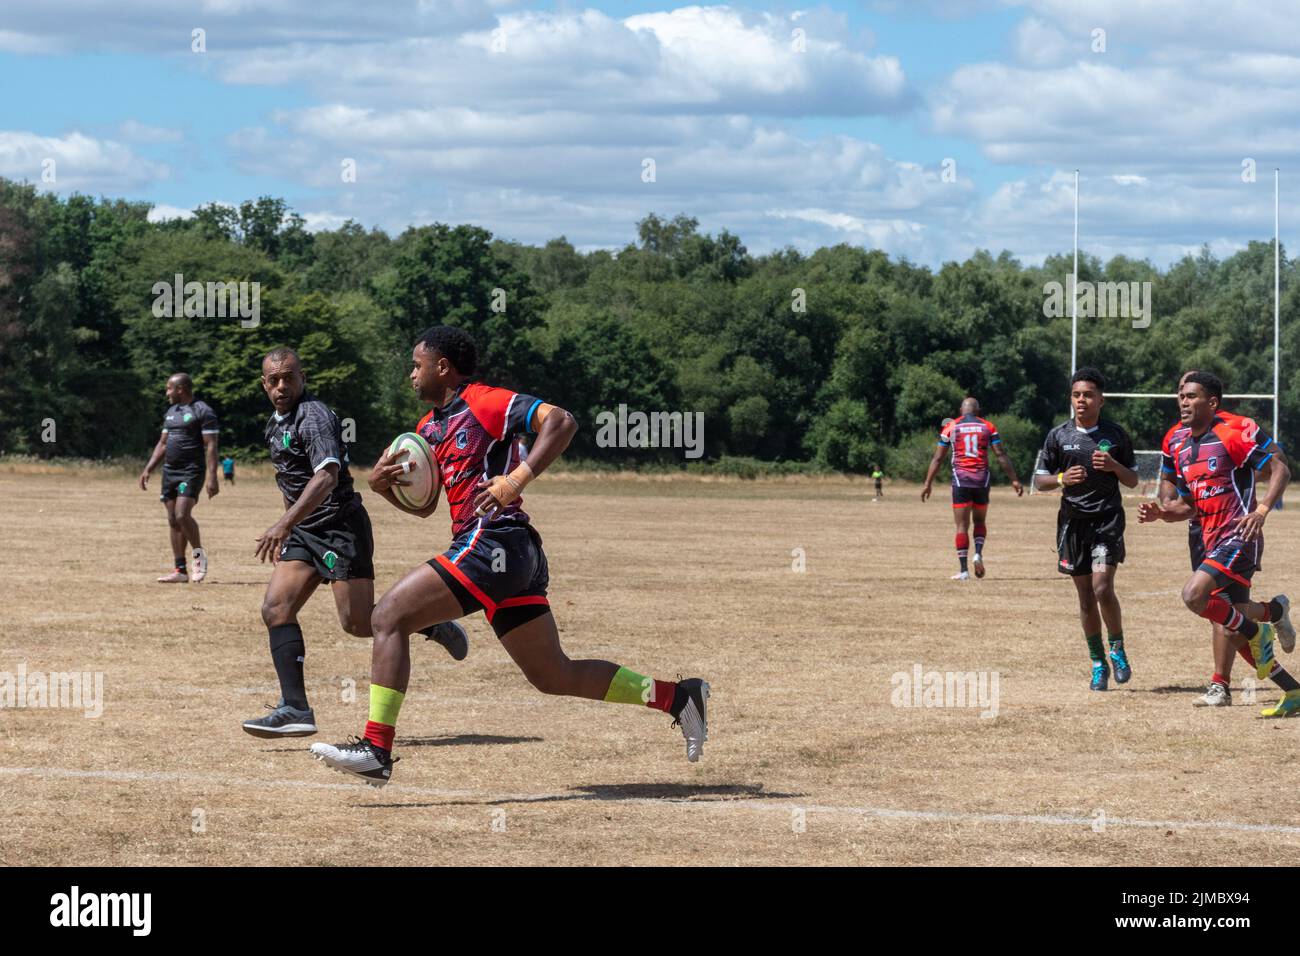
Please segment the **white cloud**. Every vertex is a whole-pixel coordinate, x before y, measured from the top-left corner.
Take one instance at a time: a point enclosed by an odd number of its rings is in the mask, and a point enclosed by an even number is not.
[[[162,143],[173,143],[180,142],[183,138],[183,134],[178,130],[152,126],[130,119],[119,125],[118,133],[121,138],[129,142],[145,144]]]
[[[817,208],[798,209],[772,209],[767,211],[768,215],[781,220],[794,219],[818,224],[835,233],[841,234],[841,240],[887,250],[897,255],[915,255],[922,250],[925,228],[921,223],[902,219],[869,219],[847,213]]]
[[[120,195],[171,177],[167,165],[142,158],[115,141],[97,139],[75,132],[59,137],[41,135],[27,131],[0,131],[0,175],[15,180],[24,180],[61,192],[74,191]],[[43,177],[45,170],[53,168],[54,182],[46,182]]]
[[[161,222],[176,219],[188,219],[193,217],[193,211],[189,209],[166,204],[154,204],[150,210],[147,217],[149,222]]]
[[[504,14],[495,29],[468,32],[455,39],[419,37],[343,47],[319,43],[233,53],[218,60],[223,79],[240,84],[305,84],[329,100],[388,109],[443,103],[477,109],[536,111],[568,107],[595,114],[751,113],[765,115],[870,115],[908,111],[915,101],[897,57],[869,54],[846,44],[834,18],[798,22],[807,32],[805,53],[792,48],[792,19],[771,14],[751,14],[727,7],[687,7],[660,14],[639,15],[620,21],[595,10]]]
[[[291,43],[331,43],[348,45],[406,37],[450,35],[491,25],[497,12],[517,6],[520,0],[390,0],[379,3],[356,3],[350,0],[205,0],[196,4],[162,0],[120,0],[109,5],[95,0],[42,0],[38,3],[5,4],[5,30],[0,32],[0,50],[27,53],[85,50],[191,54],[191,30],[205,29],[209,54]]]
[[[1300,18],[1299,0],[1271,0],[1268,4],[1249,0],[1144,0],[1138,4],[1128,0],[1024,0],[1024,5],[1040,17],[1055,24],[1064,33],[1078,38],[1086,50],[1093,28],[1106,29],[1108,51],[1148,49],[1163,55],[1177,55],[1194,50],[1213,54],[1240,53],[1255,51],[1297,52],[1295,25]]]
[[[1245,184],[1222,176],[1218,182],[1187,177],[1151,179],[1131,176],[1080,176],[1080,249],[1105,260],[1117,255],[1145,258],[1162,267],[1208,243],[1218,254],[1243,246],[1246,240],[1272,238],[1272,183]],[[1006,248],[1028,263],[1040,263],[1046,255],[1069,252],[1072,241],[1074,200],[1073,171],[1057,170],[1005,182],[962,219],[961,230],[963,242],[995,250]]]
[[[1076,55],[1087,49],[1086,45],[1072,48],[1070,43],[1060,30],[1034,17],[1030,17],[1020,22],[1016,29],[1014,40],[1017,57],[1023,63],[1041,66],[1060,64],[1072,54]]]

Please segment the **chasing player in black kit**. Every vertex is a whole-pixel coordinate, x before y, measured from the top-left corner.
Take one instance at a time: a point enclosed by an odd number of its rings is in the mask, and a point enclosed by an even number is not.
[[[284,514],[257,539],[256,556],[275,565],[260,612],[269,633],[271,654],[281,688],[281,699],[268,715],[243,722],[243,730],[258,737],[305,736],[316,732],[315,718],[307,700],[304,675],[305,642],[296,616],[321,581],[329,580],[342,629],[356,636],[370,636],[373,605],[373,536],[368,514],[353,487],[339,419],[331,409],[305,391],[306,383],[299,358],[292,349],[280,348],[267,353],[262,366],[262,385],[275,409],[265,431],[285,508]],[[464,658],[467,645],[464,630],[455,625],[436,634],[426,631],[458,659]]]
[[[206,455],[206,491],[210,499],[220,492],[217,475],[219,425],[215,412],[204,402],[194,400],[192,380],[187,373],[176,373],[166,381],[166,396],[171,404],[165,416],[160,438],[138,480],[141,490],[147,490],[148,479],[161,460],[163,464],[163,477],[160,498],[166,508],[174,560],[173,571],[157,579],[160,583],[202,582],[208,570],[208,559],[202,548],[199,527],[192,515],[192,509],[197,503],[205,469],[204,460]],[[193,548],[194,569],[192,577],[187,574],[185,553],[187,544]]]
[[[1057,522],[1058,570],[1071,576],[1078,594],[1080,615],[1092,663],[1091,690],[1106,691],[1112,664],[1117,684],[1126,683],[1132,676],[1123,641],[1121,607],[1114,591],[1114,575],[1125,557],[1125,515],[1118,484],[1132,488],[1138,484],[1132,443],[1124,429],[1110,421],[1100,421],[1104,382],[1096,368],[1080,368],[1071,379],[1072,420],[1056,427],[1047,436],[1035,482],[1039,491],[1064,487]],[[1101,639],[1101,626],[1104,619],[1109,638],[1109,663]]]

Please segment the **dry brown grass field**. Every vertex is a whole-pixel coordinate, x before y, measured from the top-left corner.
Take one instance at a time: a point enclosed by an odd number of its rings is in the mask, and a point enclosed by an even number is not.
[[[550,557],[552,603],[570,656],[606,657],[659,677],[699,675],[711,680],[710,739],[699,764],[687,764],[680,735],[658,711],[538,695],[516,671],[480,615],[467,620],[472,652],[461,665],[424,640],[413,641],[413,678],[398,730],[394,783],[379,791],[355,784],[308,757],[310,739],[259,741],[238,726],[278,696],[258,609],[269,570],[252,559],[253,538],[274,521],[280,502],[269,476],[248,474],[196,509],[212,568],[203,585],[155,585],[170,558],[156,480],[142,493],[130,475],[0,467],[0,574],[5,598],[0,627],[0,673],[102,672],[103,716],[68,708],[12,708],[0,714],[0,863],[89,865],[500,864],[1280,864],[1300,859],[1300,827],[1292,797],[1300,723],[1258,718],[1277,690],[1261,685],[1253,705],[1239,665],[1231,710],[1193,709],[1211,670],[1207,625],[1183,609],[1178,594],[1189,569],[1183,527],[1138,525],[1129,499],[1128,561],[1118,578],[1135,678],[1125,687],[1092,694],[1071,585],[1053,566],[1054,498],[993,493],[985,580],[956,584],[947,488],[923,505],[915,488],[890,485],[877,504],[864,480],[711,481],[547,476],[526,497]],[[324,741],[359,732],[366,717],[369,642],[343,634],[323,590],[304,609],[308,684]],[[447,545],[445,512],[420,522],[367,495],[376,531],[378,590]],[[997,716],[982,718],[978,707],[894,707],[894,675],[922,670],[997,673]],[[1261,594],[1296,588],[1298,514],[1294,509],[1269,518]]]

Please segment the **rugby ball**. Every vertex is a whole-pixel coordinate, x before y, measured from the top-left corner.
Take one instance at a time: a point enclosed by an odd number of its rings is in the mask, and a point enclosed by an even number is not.
[[[413,510],[423,510],[433,502],[440,483],[437,465],[431,448],[419,434],[407,432],[396,437],[388,448],[390,454],[397,454],[404,450],[409,454],[401,460],[410,463],[410,471],[401,479],[410,483],[405,485],[393,484],[390,489],[401,504]]]

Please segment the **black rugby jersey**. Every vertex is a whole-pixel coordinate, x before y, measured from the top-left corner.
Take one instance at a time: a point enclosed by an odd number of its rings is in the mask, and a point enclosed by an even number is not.
[[[167,436],[164,464],[173,469],[202,468],[205,458],[203,435],[220,433],[218,419],[212,408],[202,401],[195,401],[191,403],[172,405],[165,415],[161,432]]]
[[[1122,509],[1118,475],[1094,469],[1091,462],[1094,450],[1108,451],[1117,462],[1131,469],[1135,467],[1135,457],[1132,443],[1126,431],[1115,423],[1105,420],[1088,429],[1082,429],[1072,419],[1054,428],[1047,436],[1037,473],[1055,475],[1075,465],[1083,465],[1088,474],[1083,482],[1062,488],[1061,509],[1073,513],[1104,513]]]
[[[331,462],[338,464],[338,482],[327,497],[297,527],[310,531],[322,529],[338,518],[348,516],[361,502],[361,496],[354,491],[347,452],[342,439],[340,421],[332,410],[308,393],[304,393],[293,410],[284,415],[273,413],[267,423],[265,433],[275,468],[277,485],[290,504],[296,502],[316,472]]]

